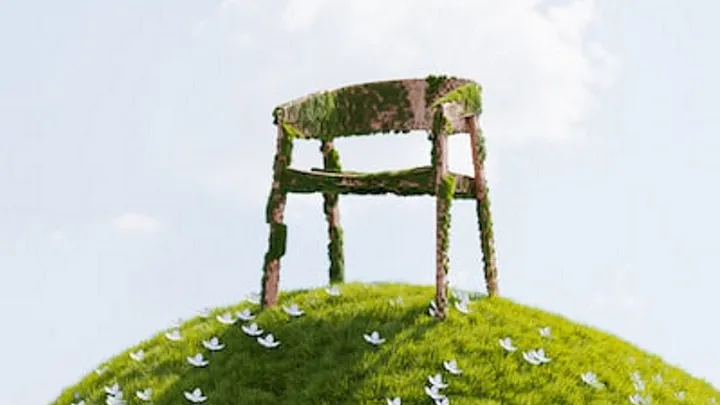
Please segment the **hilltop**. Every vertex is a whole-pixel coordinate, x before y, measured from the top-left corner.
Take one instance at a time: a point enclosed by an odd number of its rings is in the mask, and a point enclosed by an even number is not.
[[[538,404],[627,404],[651,397],[653,404],[711,404],[720,394],[709,384],[612,335],[569,321],[563,317],[502,299],[471,295],[466,315],[453,306],[448,320],[439,321],[427,314],[434,287],[396,284],[352,284],[340,285],[340,295],[332,296],[325,288],[281,293],[279,306],[259,313],[255,319],[228,324],[220,321],[227,312],[235,319],[237,311],[247,309],[255,315],[260,306],[249,302],[212,310],[178,325],[179,337],[169,328],[115,356],[72,387],[67,387],[52,405],[69,405],[83,400],[85,405],[106,404],[106,389],[117,383],[127,404],[152,403],[156,405],[191,404],[184,394],[200,387],[208,405],[254,405],[387,404],[387,398],[400,397],[403,405],[434,403],[423,388],[431,385],[428,377],[440,373],[447,388],[439,390],[454,405]],[[274,349],[265,348],[240,328],[254,322],[281,343]],[[362,336],[376,330],[387,341],[375,347]],[[523,357],[523,353],[540,348],[550,361],[536,365],[538,356]],[[200,352],[209,364],[196,368],[187,360]],[[282,309],[294,303],[305,314],[293,318]],[[596,387],[580,378],[589,371],[597,375]],[[461,374],[454,375],[445,368],[454,359]],[[206,348],[214,336],[222,350],[213,351]],[[135,394],[150,387],[148,403]],[[508,336],[512,341],[505,349],[499,342]],[[592,376],[586,374],[585,379],[592,383]]]

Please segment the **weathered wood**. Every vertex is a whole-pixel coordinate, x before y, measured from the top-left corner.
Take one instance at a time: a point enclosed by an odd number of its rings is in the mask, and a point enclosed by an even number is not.
[[[474,179],[476,195],[476,207],[480,237],[481,248],[483,256],[484,268],[484,274],[488,296],[495,296],[499,294],[499,290],[497,276],[497,268],[491,215],[490,210],[489,194],[485,172],[485,148],[482,136],[477,126],[477,118],[473,116],[466,118],[466,126],[469,130],[474,170]]]
[[[323,193],[324,205],[324,211],[328,225],[328,234],[329,240],[328,247],[329,269],[329,278],[330,284],[341,283],[344,281],[344,260],[343,231],[340,224],[339,197],[337,193],[327,193]],[[328,172],[336,172],[340,170],[339,163],[337,160],[337,152],[332,141],[322,141],[320,149],[323,155],[324,170]]]
[[[434,109],[432,102],[466,85],[480,86],[471,80],[460,78],[446,78],[428,101],[428,79],[391,80],[353,85],[313,93],[277,106],[276,111],[282,111],[285,122],[297,129],[297,139],[326,139],[338,137],[396,131],[403,132],[418,130],[430,131]],[[444,112],[447,119],[456,125],[452,125],[452,133],[464,133],[463,108],[452,108]],[[313,114],[313,120],[303,119],[303,112],[309,110],[319,110],[326,112],[331,108],[337,109],[339,114]],[[325,104],[328,97],[332,99],[331,107]],[[364,119],[356,119],[359,114]]]
[[[282,128],[281,122],[277,124],[277,134],[276,151],[273,169],[273,180],[267,206],[267,216],[266,220],[269,225],[270,233],[268,244],[268,250],[265,256],[262,281],[261,303],[262,307],[270,307],[276,304],[279,293],[280,258],[285,254],[287,228],[283,222],[287,198],[282,186],[282,176],[290,162],[290,156],[285,152],[286,142],[292,142],[287,136]]]
[[[283,181],[284,190],[289,193],[313,193],[331,191],[338,194],[377,195],[384,194],[393,194],[402,196],[425,195],[435,195],[435,186],[432,167],[419,167],[414,169],[371,173],[343,172],[339,173],[327,172],[320,169],[313,169],[309,171],[290,169],[286,171]],[[456,177],[456,190],[454,195],[456,199],[476,199],[475,182],[472,177],[456,173],[448,172]]]
[[[446,248],[448,236],[445,231],[447,226],[449,206],[447,201],[443,196],[441,192],[442,184],[448,172],[447,149],[447,135],[441,131],[432,134],[433,144],[434,193],[436,197],[436,293],[435,301],[436,305],[436,317],[439,319],[446,319],[448,310],[447,285],[447,278],[446,269],[449,258],[448,253]]]

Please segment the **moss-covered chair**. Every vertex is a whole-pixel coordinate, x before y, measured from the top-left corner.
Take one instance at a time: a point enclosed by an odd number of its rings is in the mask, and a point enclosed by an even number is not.
[[[339,219],[338,194],[360,194],[435,195],[437,220],[436,265],[436,291],[437,317],[444,318],[447,313],[447,290],[449,210],[453,198],[475,199],[476,203],[487,290],[490,296],[498,294],[497,275],[489,200],[484,168],[485,154],[484,140],[476,120],[481,112],[481,87],[471,80],[442,76],[431,76],[427,78],[376,82],[351,86],[311,94],[276,107],[273,114],[278,133],[272,183],[266,211],[266,220],[270,227],[269,247],[264,259],[261,297],[263,306],[273,306],[278,298],[280,258],[285,254],[287,228],[283,221],[287,193],[323,193],[329,235],[330,283],[341,283],[344,277],[343,235]],[[339,137],[393,132],[405,134],[415,130],[427,130],[432,144],[431,165],[400,171],[373,173],[343,172],[332,139]],[[469,133],[475,177],[449,172],[447,161],[447,135]],[[293,142],[298,139],[319,140],[325,168],[306,171],[290,168]]]

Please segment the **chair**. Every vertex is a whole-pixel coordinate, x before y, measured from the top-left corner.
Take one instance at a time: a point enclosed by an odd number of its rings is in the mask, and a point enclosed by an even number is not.
[[[266,220],[270,229],[268,249],[264,259],[261,296],[263,308],[276,305],[279,292],[280,261],[286,251],[287,227],[283,221],[287,193],[322,193],[328,228],[329,280],[332,284],[344,282],[343,232],[340,223],[338,202],[340,194],[359,194],[434,195],[436,199],[436,316],[441,319],[447,316],[447,283],[450,213],[452,199],[475,199],[488,296],[498,295],[497,273],[491,215],[484,166],[486,152],[483,138],[476,119],[481,112],[481,86],[470,80],[444,76],[430,76],[426,78],[365,83],[311,94],[276,107],[273,114],[277,134],[272,183],[266,210]],[[365,173],[342,171],[339,155],[333,144],[334,138],[392,132],[406,134],[414,130],[428,130],[432,148],[430,165],[406,170]],[[470,134],[474,177],[449,172],[447,160],[447,136],[461,133]],[[322,169],[301,170],[290,168],[294,140],[319,140],[324,164]]]

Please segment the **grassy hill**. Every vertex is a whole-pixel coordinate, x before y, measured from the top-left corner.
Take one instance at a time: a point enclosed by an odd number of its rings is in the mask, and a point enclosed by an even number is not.
[[[613,336],[569,321],[559,316],[517,304],[505,299],[472,298],[469,306],[470,312],[465,315],[453,307],[448,320],[441,322],[428,315],[429,304],[434,295],[434,287],[391,284],[348,284],[340,287],[341,295],[333,297],[323,289],[283,293],[277,308],[260,313],[254,320],[227,325],[216,319],[220,314],[250,308],[254,314],[258,306],[247,302],[231,307],[212,310],[207,318],[198,316],[179,326],[181,338],[175,342],[166,336],[166,330],[111,359],[74,386],[68,387],[53,404],[68,405],[84,400],[85,405],[106,404],[105,388],[117,383],[123,392],[125,404],[144,404],[135,393],[151,388],[150,401],[156,405],[193,404],[183,394],[200,387],[208,405],[284,405],[387,404],[387,398],[400,397],[403,405],[435,403],[425,391],[429,376],[440,373],[448,387],[440,390],[452,404],[465,405],[518,404],[538,405],[585,404],[631,404],[631,396],[637,392],[645,398],[652,397],[652,404],[711,404],[720,394],[712,386]],[[273,349],[265,348],[240,328],[253,322],[276,337],[281,345]],[[535,366],[524,359],[523,352],[541,347],[551,361]],[[605,387],[594,387],[581,380],[581,374],[592,371]],[[295,303],[306,313],[298,318],[290,317],[281,307]],[[376,330],[386,342],[377,346],[368,343],[362,336]],[[202,353],[209,364],[204,367],[193,367],[186,358]],[[212,351],[203,346],[214,336],[225,346],[222,350]],[[452,375],[442,364],[454,358],[462,374]],[[503,348],[498,341],[509,336],[518,350],[512,352]],[[141,361],[133,360],[130,355],[141,349],[145,355]],[[539,328],[550,327],[550,337],[541,336]]]

